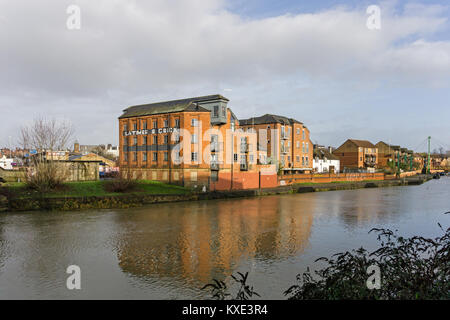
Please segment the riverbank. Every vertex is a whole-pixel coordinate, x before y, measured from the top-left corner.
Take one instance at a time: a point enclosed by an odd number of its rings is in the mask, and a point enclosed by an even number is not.
[[[312,183],[296,184],[269,189],[243,190],[204,192],[193,192],[187,188],[151,182],[141,182],[139,190],[127,193],[116,193],[104,191],[99,182],[73,184],[68,190],[47,194],[37,194],[27,193],[21,185],[10,186],[9,195],[0,195],[0,211],[7,212],[47,210],[67,211],[93,209],[129,208],[158,203],[236,198],[261,196],[281,194],[332,191],[401,186],[419,185],[431,179],[431,176],[420,175],[396,180],[387,180],[348,182],[322,183]]]

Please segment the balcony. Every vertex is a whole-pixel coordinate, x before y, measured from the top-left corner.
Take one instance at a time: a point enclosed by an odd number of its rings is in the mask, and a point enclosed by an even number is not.
[[[241,162],[240,165],[240,170],[243,171],[248,171],[248,163],[244,162]]]
[[[215,161],[211,161],[210,165],[210,169],[213,171],[219,171],[220,167],[219,162]]]
[[[211,153],[215,153],[220,152],[223,150],[223,144],[218,142],[211,142],[210,147]]]
[[[246,144],[242,144],[241,142],[240,147],[240,152],[243,153],[248,153],[250,149],[250,144],[244,143]]]
[[[284,131],[281,131],[281,139],[285,139],[283,140],[289,139],[289,135],[288,132]]]

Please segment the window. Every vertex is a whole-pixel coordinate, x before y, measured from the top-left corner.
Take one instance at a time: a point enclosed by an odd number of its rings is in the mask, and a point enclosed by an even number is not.
[[[219,106],[214,106],[213,109],[213,117],[217,118],[219,115]]]
[[[193,162],[197,162],[198,160],[198,153],[196,152],[192,152],[191,155],[191,161]]]
[[[300,141],[297,141],[296,143],[296,147],[299,148],[300,148]]]
[[[168,135],[164,135],[164,144],[168,144],[169,142],[169,136]]]
[[[241,155],[240,159],[240,163],[245,164],[246,162],[246,156],[245,155]]]
[[[302,134],[302,138],[304,141],[306,137],[305,136],[305,131],[303,128]]]
[[[297,135],[301,134],[300,133],[300,128],[297,128]]]
[[[168,152],[164,152],[164,161],[168,161]]]
[[[309,143],[306,143],[306,153],[309,153]]]
[[[153,161],[157,161],[158,159],[158,153],[157,152],[153,152]]]
[[[128,153],[124,153],[124,161],[127,162],[128,160]]]
[[[197,134],[192,134],[191,138],[191,142],[195,144],[199,141],[196,140],[198,140],[197,138]]]
[[[222,108],[222,117],[226,117],[226,108],[224,105]]]
[[[147,138],[145,135],[143,138],[143,145],[146,146],[147,144]]]
[[[133,161],[137,161],[137,154],[135,151],[133,154]]]
[[[296,161],[299,162],[300,162],[300,156],[296,156]]]
[[[146,162],[147,160],[147,152],[144,152],[143,155],[143,161]]]
[[[178,128],[180,127],[180,119],[175,119],[175,127]]]
[[[155,135],[153,137],[153,144],[156,145],[158,144],[158,137],[159,136]]]
[[[147,128],[147,122],[146,121],[142,121],[142,127],[145,131]]]
[[[164,120],[164,128],[170,127],[169,126],[169,121],[168,120]]]
[[[253,163],[254,161],[254,155],[250,155],[249,158],[250,163]]]
[[[133,123],[133,130],[136,131],[137,129],[137,123]]]
[[[133,140],[133,145],[135,145],[136,147],[137,143],[137,137],[134,137]]]
[[[191,121],[191,126],[194,127],[198,127],[198,119],[194,118],[192,118]]]
[[[153,123],[153,128],[155,128],[156,130],[157,126],[157,120],[154,120]]]
[[[302,142],[302,152],[305,153],[305,144],[306,143]]]
[[[127,146],[128,142],[128,138],[126,137],[124,137],[123,142],[124,146]]]
[[[174,133],[174,134],[173,138],[175,143],[179,143],[180,141],[180,137],[179,133]]]
[[[124,131],[128,131],[128,125],[126,124],[124,124],[123,129]]]
[[[309,164],[309,158],[307,157],[305,158],[306,162],[307,167]]]
[[[291,160],[291,158],[292,157],[288,156],[288,162],[292,161]]]
[[[235,153],[234,156],[234,161],[237,162],[238,158],[238,154]]]
[[[304,167],[305,163],[305,159],[306,158],[302,157],[302,164]]]

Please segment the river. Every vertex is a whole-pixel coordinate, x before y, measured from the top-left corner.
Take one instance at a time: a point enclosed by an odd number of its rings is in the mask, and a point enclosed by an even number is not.
[[[254,198],[159,204],[139,208],[72,212],[37,212],[0,214],[0,299],[203,299],[210,296],[199,288],[214,278],[230,282],[230,273],[249,271],[249,282],[264,299],[284,299],[283,291],[295,283],[296,275],[315,265],[314,259],[362,246],[370,250],[377,247],[376,234],[367,234],[371,228],[380,227],[395,229],[404,236],[419,235],[434,237],[443,233],[438,226],[439,221],[444,229],[450,227],[450,214],[444,215],[450,208],[450,178],[444,177],[418,186],[381,188],[270,196]],[[78,265],[81,270],[81,290],[68,290],[66,285],[68,265]]]

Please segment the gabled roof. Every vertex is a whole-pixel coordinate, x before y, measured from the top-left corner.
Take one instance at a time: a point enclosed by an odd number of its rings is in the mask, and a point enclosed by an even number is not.
[[[320,159],[324,159],[325,156],[328,160],[339,160],[339,158],[329,152],[328,148],[323,147],[317,147],[319,148],[314,148],[313,153],[314,158],[318,157]]]
[[[348,139],[348,141],[350,141],[356,145],[356,146],[366,148],[375,148],[377,147],[370,142],[366,140]]]
[[[398,145],[391,145],[387,143],[384,142],[384,141],[380,141],[374,146],[378,147],[376,146],[382,145],[384,144],[385,146],[390,148],[394,150],[399,150],[400,148],[400,146]]]
[[[246,125],[254,125],[263,124],[280,123],[286,125],[291,125],[295,123],[302,124],[301,122],[292,118],[289,118],[282,116],[270,114],[265,114],[265,115],[258,117],[254,117],[247,119],[239,120],[239,123],[241,126]]]
[[[222,96],[217,94],[218,95],[213,95],[197,97],[183,99],[177,100],[166,101],[142,105],[132,106],[124,110],[123,115],[119,117],[119,119],[126,118],[158,114],[165,113],[184,112],[182,111],[195,112],[210,112],[208,109],[198,106],[197,103],[218,100],[222,100],[229,101],[228,99]]]

